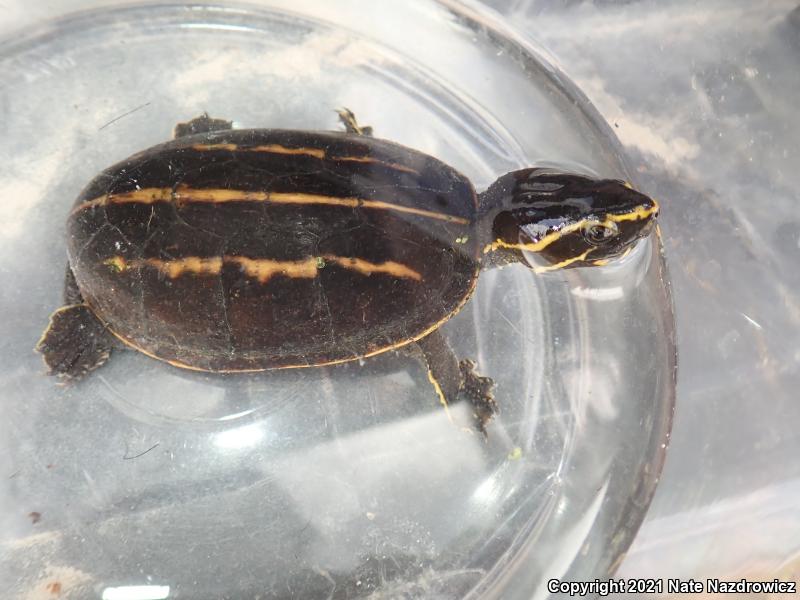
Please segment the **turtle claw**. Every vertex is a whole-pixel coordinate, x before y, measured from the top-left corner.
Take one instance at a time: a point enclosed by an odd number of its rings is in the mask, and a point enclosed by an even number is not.
[[[459,392],[459,398],[468,401],[472,407],[476,427],[483,435],[487,436],[486,427],[498,411],[498,406],[493,394],[494,382],[491,378],[479,375],[475,370],[476,365],[474,361],[466,359],[459,362],[462,382]]]
[[[85,304],[75,304],[60,308],[51,315],[49,326],[37,344],[35,349],[42,354],[45,362],[50,370],[50,374],[59,376],[66,380],[78,379],[105,363],[108,359],[114,345],[113,339],[103,324]]]

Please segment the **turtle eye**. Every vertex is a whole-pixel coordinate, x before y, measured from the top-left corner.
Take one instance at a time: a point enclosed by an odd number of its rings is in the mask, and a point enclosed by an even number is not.
[[[618,229],[615,223],[611,222],[606,224],[595,223],[591,224],[584,228],[583,235],[587,242],[595,246],[603,244],[615,238],[618,234]]]

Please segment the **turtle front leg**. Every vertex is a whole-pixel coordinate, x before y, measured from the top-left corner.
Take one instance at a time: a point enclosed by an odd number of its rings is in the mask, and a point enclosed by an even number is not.
[[[437,330],[416,342],[423,355],[427,367],[428,377],[440,401],[445,408],[458,401],[468,401],[471,407],[475,426],[485,437],[487,434],[486,427],[498,411],[498,407],[493,395],[494,382],[491,378],[479,375],[475,370],[475,363],[470,360],[459,360],[443,335]]]
[[[215,131],[223,131],[232,129],[232,121],[221,119],[212,118],[206,112],[188,122],[175,124],[173,135],[175,139],[186,136],[202,133],[207,133]]]
[[[358,123],[354,114],[350,109],[344,107],[336,110],[340,120],[345,127],[346,132],[354,134],[372,137],[373,133],[373,128],[370,126],[360,126]]]
[[[115,339],[83,300],[71,270],[68,266],[64,294],[67,305],[56,310],[50,317],[48,326],[34,349],[42,354],[51,374],[70,380],[78,379],[104,364],[117,344]]]

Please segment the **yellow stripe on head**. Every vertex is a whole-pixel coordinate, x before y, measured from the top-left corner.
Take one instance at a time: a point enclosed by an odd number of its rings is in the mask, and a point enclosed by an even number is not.
[[[530,268],[536,273],[541,273],[558,270],[579,261],[584,261],[588,255],[597,248],[592,247],[579,255],[554,264],[543,266],[531,266]]]
[[[628,212],[620,214],[607,214],[606,219],[613,222],[634,221],[647,219],[657,214],[659,210],[659,204],[654,200],[652,200],[653,204],[652,207],[647,207],[643,205],[638,205],[632,210]]]
[[[566,234],[579,230],[587,225],[588,220],[582,220],[563,227],[547,234],[535,242],[521,243],[509,243],[499,238],[485,247],[483,251],[485,254],[502,248],[524,250],[532,252],[538,252],[560,239]],[[591,221],[592,225],[597,222]]]
[[[615,223],[644,220],[650,218],[658,213],[660,207],[656,201],[652,200],[654,206],[650,207],[639,205],[629,212],[618,214],[607,214],[604,221],[589,218],[580,220],[553,231],[534,242],[520,243],[512,243],[498,238],[493,242],[485,246],[483,250],[484,254],[501,249],[510,249],[523,250],[531,252],[540,252],[566,235],[589,227],[596,226],[615,228]]]

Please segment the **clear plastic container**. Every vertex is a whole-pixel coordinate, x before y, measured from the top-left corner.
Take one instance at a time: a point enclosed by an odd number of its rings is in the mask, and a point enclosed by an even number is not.
[[[460,356],[476,358],[481,372],[494,378],[500,410],[484,438],[453,426],[437,402],[421,364],[398,352],[335,367],[223,376],[185,372],[133,352],[117,352],[109,364],[75,385],[58,385],[31,349],[59,304],[65,263],[64,219],[76,194],[100,169],[169,137],[173,125],[205,111],[244,127],[337,129],[335,107],[348,106],[378,135],[434,155],[465,173],[480,191],[508,170],[543,164],[630,180],[614,136],[581,94],[544,55],[491,16],[469,5],[446,2],[400,3],[275,1],[254,6],[79,6],[88,10],[7,36],[0,46],[0,193],[3,203],[0,301],[6,322],[0,353],[3,419],[0,423],[0,586],[12,597],[28,598],[55,589],[69,598],[377,598],[538,597],[546,595],[548,578],[601,578],[616,566],[642,519],[660,473],[673,405],[675,355],[670,301],[658,239],[654,236],[624,259],[604,268],[564,270],[538,276],[521,266],[482,272],[475,297],[442,330]]]

